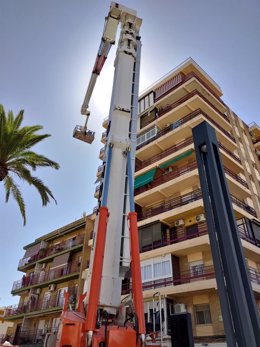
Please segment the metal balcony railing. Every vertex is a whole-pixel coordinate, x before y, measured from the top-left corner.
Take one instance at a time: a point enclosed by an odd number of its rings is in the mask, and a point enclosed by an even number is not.
[[[60,293],[57,292],[53,293],[48,297],[43,298],[38,300],[37,296],[32,295],[28,302],[24,303],[20,303],[17,305],[7,306],[6,311],[5,317],[10,317],[19,315],[23,314],[27,314],[33,312],[47,310],[55,308],[61,308],[63,307],[64,299],[64,293]],[[69,295],[74,297],[76,300],[77,292],[77,288],[75,287],[72,287],[68,288]]]
[[[20,268],[37,261],[58,253],[59,252],[70,249],[83,243],[84,239],[84,235],[79,235],[77,236],[76,236],[75,240],[70,239],[66,241],[60,243],[55,246],[50,246],[49,248],[45,249],[40,249],[40,251],[36,254],[30,257],[20,259],[18,266],[18,268]]]
[[[177,286],[183,284],[190,283],[196,281],[201,281],[210,279],[215,278],[215,273],[214,266],[206,266],[202,264],[185,271],[180,272],[180,273],[164,279],[160,279],[147,282],[144,282],[142,285],[143,291],[147,290],[156,289],[162,287],[173,286]],[[248,268],[249,279],[255,283],[260,284],[260,273],[256,270],[252,268]],[[123,283],[122,290],[122,294],[129,294],[132,288],[131,282],[130,281]]]
[[[161,153],[154,156],[150,158],[143,161],[136,159],[136,171],[140,170],[145,167],[158,161],[159,160],[164,158],[171,154],[172,154],[178,151],[183,148],[184,148],[193,143],[193,139],[194,138],[190,137],[189,138],[182,141],[170,147]]]
[[[178,274],[168,278],[155,280],[147,282],[144,282],[142,285],[143,291],[147,290],[154,289],[161,287],[173,286],[180,285],[186,283],[214,278],[215,276],[214,267],[212,266],[208,266],[201,265],[197,266],[196,265],[196,269],[192,269],[187,271],[183,271]],[[126,282],[122,287],[122,294],[128,294],[132,288],[131,287],[131,282]]]
[[[220,142],[218,142],[219,148],[223,149],[227,154],[228,154],[235,160],[241,164],[241,162],[240,158],[231,151]]]
[[[245,240],[257,246],[258,247],[260,247],[260,241],[256,239],[249,236],[247,232],[243,226],[239,226],[237,227],[240,235],[241,239]]]
[[[12,291],[13,292],[22,288],[25,288],[46,282],[54,281],[59,278],[79,272],[80,266],[80,264],[77,260],[66,266],[56,270],[50,270],[45,272],[44,274],[41,270],[41,272],[27,277],[24,275],[22,279],[14,282],[13,284]]]
[[[193,90],[193,91],[182,97],[173,103],[164,107],[160,109],[159,108],[158,117],[159,118],[165,114],[172,110],[183,103],[192,98],[195,96],[199,96],[202,100],[204,100],[206,104],[207,104],[212,108],[213,108],[216,113],[228,122],[229,122],[226,115],[221,112],[206,98],[197,90]]]
[[[255,269],[251,267],[248,267],[249,275],[250,278],[252,282],[260,285],[260,272]]]
[[[197,163],[195,160],[194,162],[187,164],[183,166],[174,168],[174,171],[169,172],[165,173],[158,177],[148,184],[139,188],[135,189],[135,195],[137,195],[149,190],[162,184],[170,181],[185,174],[194,170],[197,169]],[[241,184],[248,189],[248,185],[246,181],[232,171],[226,167],[224,167],[225,172],[235,180]]]
[[[179,119],[175,122],[166,127],[160,131],[153,137],[139,145],[136,149],[138,150],[148,144],[152,142],[166,134],[178,128],[184,124],[195,118],[199,115],[202,115],[212,123],[217,128],[223,133],[230,139],[234,142],[235,142],[235,138],[226,130],[216,122],[213,118],[209,116],[203,111],[199,108],[198,108],[182,118]],[[165,111],[164,114],[168,112]]]
[[[192,72],[187,75],[183,77],[181,83],[178,84],[173,86],[174,87],[170,88],[154,100],[157,102],[168,94],[172,92],[172,91],[185,83],[189,80],[193,78],[195,78],[213,95],[214,95],[217,100],[224,105],[225,105],[224,103],[214,91],[199,77],[196,73]],[[222,115],[225,116],[227,121],[229,122],[229,120],[225,114]]]
[[[184,226],[178,228],[170,231],[170,237],[166,237],[165,233],[160,241],[158,240],[148,245],[140,246],[140,252],[142,253],[163,247],[173,244],[199,237],[208,234],[208,228],[206,222],[201,222],[203,223],[195,224],[191,227],[193,228],[188,228]],[[260,241],[249,236],[246,231],[241,225],[237,228],[239,234],[241,238],[260,248]]]
[[[141,194],[143,192],[151,189],[171,180],[172,180],[186,173],[194,170],[198,167],[196,161],[195,161],[191,163],[183,166],[174,168],[174,171],[162,174],[162,175],[156,178],[150,183],[146,185],[139,188],[135,189],[135,195]]]
[[[138,213],[138,221],[143,220],[168,211],[174,209],[178,207],[183,206],[192,202],[202,199],[202,193],[200,189],[198,189],[194,191],[193,192],[170,199],[163,202],[155,205],[149,208],[143,209],[143,211]],[[240,200],[232,195],[231,194],[231,199],[233,203],[241,208],[255,217],[257,217],[255,210],[244,202]]]
[[[153,163],[157,162],[157,161],[166,157],[171,154],[172,154],[185,147],[193,143],[193,139],[194,138],[190,137],[182,141],[177,144],[170,147],[161,153],[143,161],[142,161],[137,158],[136,159],[135,166],[135,170],[136,172]],[[239,163],[241,164],[241,159],[223,145],[222,143],[218,142],[220,148],[221,148],[235,160]]]

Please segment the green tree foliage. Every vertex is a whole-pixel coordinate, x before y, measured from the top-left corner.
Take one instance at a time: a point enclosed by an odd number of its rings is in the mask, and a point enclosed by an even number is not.
[[[0,107],[0,182],[3,182],[5,191],[5,199],[7,203],[11,194],[18,204],[21,212],[24,224],[26,224],[25,204],[19,187],[13,178],[17,177],[21,180],[26,182],[36,188],[41,197],[43,206],[47,205],[50,201],[50,197],[56,202],[55,198],[49,188],[38,178],[32,175],[32,171],[34,171],[39,167],[50,167],[55,169],[59,169],[59,164],[51,160],[44,156],[31,151],[32,147],[51,135],[46,134],[40,135],[36,133],[44,127],[38,125],[30,126],[21,126],[23,119],[23,115],[24,111],[20,111],[17,116],[14,116],[12,110],[6,115],[4,108],[1,104]]]

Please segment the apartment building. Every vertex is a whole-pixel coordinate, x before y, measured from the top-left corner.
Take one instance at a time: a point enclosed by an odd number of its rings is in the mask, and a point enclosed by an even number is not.
[[[225,336],[206,221],[191,129],[203,121],[209,122],[215,129],[236,219],[250,278],[258,307],[260,308],[260,170],[259,160],[260,138],[259,126],[255,123],[248,126],[221,100],[222,91],[215,81],[192,59],[188,59],[145,91],[139,98],[139,109],[135,175],[135,205],[138,216],[139,237],[141,257],[141,264],[146,322],[153,321],[153,309],[158,309],[160,295],[162,308],[163,334],[166,342],[169,332],[169,316],[173,313],[187,311],[191,313],[193,334],[196,341],[212,342],[225,340]],[[126,279],[123,286],[123,294],[129,293],[132,283]],[[109,119],[104,119],[103,126],[107,129]],[[106,131],[102,136],[102,143],[106,142]],[[104,158],[104,147],[100,152],[100,159]],[[98,178],[102,170],[102,164],[97,171]],[[99,186],[94,195],[99,197]]]
[[[23,272],[23,276],[18,280],[14,282],[11,293],[20,297],[18,305],[5,307],[5,321],[13,322],[13,327],[9,337],[12,343],[21,345],[28,344],[35,344],[42,345],[47,332],[56,331],[60,321],[60,317],[64,301],[64,292],[69,291],[69,304],[72,309],[75,306],[79,295],[82,294],[84,273],[86,271],[90,254],[90,248],[88,245],[90,235],[93,229],[93,220],[87,216],[45,235],[37,239],[24,247],[25,251],[23,258],[19,261],[18,270]]]

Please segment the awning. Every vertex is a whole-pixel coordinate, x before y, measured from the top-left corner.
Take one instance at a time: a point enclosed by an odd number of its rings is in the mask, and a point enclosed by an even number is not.
[[[174,163],[192,154],[193,152],[193,150],[190,150],[185,153],[179,156],[164,163],[160,165],[159,166],[160,170],[161,169],[165,168]]]
[[[40,249],[41,242],[39,242],[39,243],[27,249],[23,258],[33,257],[32,256],[37,254],[38,254],[38,253]]]
[[[141,187],[148,183],[152,182],[153,181],[156,170],[156,168],[154,168],[149,171],[135,178],[134,189],[140,188]]]
[[[66,266],[68,262],[70,254],[70,252],[69,252],[62,254],[54,258],[54,259],[50,267],[50,269],[53,269],[54,268]]]

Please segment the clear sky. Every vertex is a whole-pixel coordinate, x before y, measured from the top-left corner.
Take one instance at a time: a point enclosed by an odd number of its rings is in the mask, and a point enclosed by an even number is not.
[[[58,204],[52,203],[43,208],[39,197],[33,189],[21,183],[20,187],[23,193],[27,208],[27,224],[24,228],[17,205],[12,200],[5,205],[3,188],[0,184],[0,306],[18,303],[19,297],[13,297],[10,293],[14,281],[20,279],[23,274],[17,271],[18,260],[24,256],[23,246],[31,242],[36,238],[74,221],[82,216],[84,212],[90,213],[95,205],[94,192],[97,167],[101,163],[97,156],[101,147],[102,120],[108,115],[115,49],[111,50],[109,59],[98,82],[91,104],[90,128],[96,131],[96,140],[91,146],[72,138],[72,132],[75,125],[84,123],[84,119],[79,113],[99,45],[104,23],[111,2],[106,0],[0,0],[0,101],[7,111],[11,109],[16,113],[21,109],[25,110],[25,125],[39,124],[44,126],[44,132],[53,135],[34,149],[61,164],[60,170],[44,169],[36,173],[53,192]],[[140,90],[144,89],[190,56],[222,87],[224,101],[247,123],[254,121],[260,122],[260,68],[260,0],[123,0],[123,4],[137,11],[143,22],[141,30],[142,42],[142,56]]]

